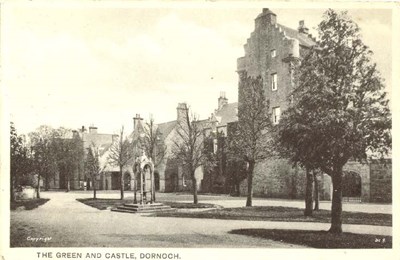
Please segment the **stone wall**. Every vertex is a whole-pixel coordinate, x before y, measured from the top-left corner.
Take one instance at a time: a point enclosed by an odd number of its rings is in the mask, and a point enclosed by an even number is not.
[[[392,163],[389,159],[383,162],[375,161],[370,162],[370,202],[392,202]]]
[[[296,199],[301,198],[304,193],[304,189],[303,184],[305,179],[304,172],[298,167],[292,167],[285,159],[271,159],[262,161],[256,164],[254,171],[253,184],[253,194],[257,196],[273,198],[281,198]],[[247,194],[247,179],[240,184],[241,194]]]
[[[253,188],[253,196],[275,198],[296,199],[303,199],[305,196],[305,191],[306,183],[305,170],[300,167],[293,167],[287,160],[275,158],[267,160],[257,163],[254,171]],[[324,174],[318,174],[319,195],[321,200],[330,200],[330,188],[331,184],[329,175]],[[242,195],[247,195],[247,178],[245,180],[241,182],[240,189]]]

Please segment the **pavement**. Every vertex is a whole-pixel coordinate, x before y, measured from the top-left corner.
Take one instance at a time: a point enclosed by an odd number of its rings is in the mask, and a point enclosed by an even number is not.
[[[136,214],[128,214],[95,209],[78,202],[75,198],[88,198],[92,196],[92,192],[42,192],[42,198],[50,198],[50,201],[34,210],[19,210],[11,212],[11,238],[12,246],[23,247],[161,247],[218,248],[222,247],[227,248],[301,248],[302,246],[264,239],[232,234],[228,232],[234,229],[260,228],[271,229],[286,229],[329,230],[330,223],[278,222],[262,221],[178,218],[164,218],[148,217]],[[343,225],[343,231],[363,234],[392,235],[392,227],[361,225]],[[222,196],[200,196],[200,201],[229,206],[244,206],[244,198],[226,199]],[[285,206],[289,205],[300,206],[300,202],[295,202],[275,200],[254,199],[254,205],[276,205]],[[167,197],[179,201],[187,201],[191,198],[189,195],[157,194],[159,200]],[[98,192],[98,198],[119,198],[119,193],[104,193]],[[389,205],[384,205],[385,210],[389,210]],[[383,213],[379,207],[375,211]],[[368,205],[370,211],[375,207]],[[354,210],[358,207],[349,207]]]

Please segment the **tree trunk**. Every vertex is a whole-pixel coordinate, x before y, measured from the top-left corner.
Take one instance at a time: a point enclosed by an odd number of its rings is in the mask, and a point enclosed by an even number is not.
[[[331,233],[342,233],[342,219],[341,215],[342,211],[342,167],[340,167],[336,169],[336,171],[332,173],[333,193],[332,201],[331,216],[331,227],[329,231]]]
[[[37,187],[37,197],[39,200],[40,196],[40,173],[38,173],[38,175],[37,182],[38,180]]]
[[[151,187],[150,200],[151,205],[153,202],[154,186],[154,172],[151,168],[150,170],[150,185]]]
[[[304,215],[307,216],[312,216],[312,210],[313,212],[312,205],[312,196],[313,186],[312,188],[313,180],[313,176],[312,172],[308,169],[306,169],[306,185],[305,204],[305,208]]]
[[[319,210],[319,185],[317,176],[317,172],[315,171],[313,172],[314,182],[314,197],[315,199],[314,210]]]
[[[65,191],[69,192],[70,190],[70,178],[68,173],[67,178],[67,190]]]
[[[246,207],[251,207],[252,205],[253,187],[253,176],[254,162],[249,162],[248,172],[247,176],[248,186],[247,196]]]
[[[193,202],[194,204],[198,204],[197,188],[197,180],[196,180],[194,172],[192,174],[192,181],[193,197]]]
[[[133,174],[134,176],[134,199],[133,203],[136,204],[137,204],[137,176],[136,178],[137,173],[134,172]]]
[[[156,202],[156,192],[154,180],[153,178],[153,194],[152,201],[155,202]]]
[[[49,174],[46,170],[45,183],[45,191],[48,191],[49,189]]]
[[[15,178],[14,178],[12,173],[11,172],[10,183],[10,198],[11,202],[15,202],[16,201],[15,190]]]
[[[240,183],[239,182],[235,184],[236,190],[236,196],[240,197],[241,193],[240,188]]]
[[[94,197],[92,198],[97,199],[96,194],[96,177],[94,177],[92,178],[93,188],[93,195]]]
[[[123,176],[124,178],[123,174],[122,169],[121,167],[120,172],[120,196],[121,198],[119,199],[123,200],[124,198],[124,180]]]

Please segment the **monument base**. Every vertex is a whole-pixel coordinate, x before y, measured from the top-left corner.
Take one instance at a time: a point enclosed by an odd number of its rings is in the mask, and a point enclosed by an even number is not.
[[[138,204],[128,203],[121,206],[119,206],[116,208],[111,209],[111,211],[121,212],[128,213],[146,213],[161,212],[171,211],[175,210],[168,206],[161,203],[143,204]]]

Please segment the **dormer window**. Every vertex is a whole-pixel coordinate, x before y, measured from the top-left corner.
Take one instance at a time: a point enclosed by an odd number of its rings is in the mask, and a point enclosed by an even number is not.
[[[271,51],[271,56],[272,58],[276,57],[276,50],[274,49],[272,50]]]

